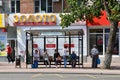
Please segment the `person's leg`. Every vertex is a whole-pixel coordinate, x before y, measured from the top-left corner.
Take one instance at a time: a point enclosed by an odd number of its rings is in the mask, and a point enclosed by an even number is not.
[[[73,69],[73,60],[71,60],[71,66]]]
[[[12,59],[12,55],[9,56],[11,61],[14,62],[13,57]]]
[[[45,59],[44,63],[47,68],[47,61]]]
[[[10,55],[7,55],[8,62],[10,63],[11,62]]]
[[[65,55],[64,57],[64,66],[65,68],[67,64],[67,60]]]
[[[75,69],[76,65],[76,60],[73,60],[73,66]]]
[[[97,61],[98,57],[96,56],[95,55],[94,67],[97,68]]]
[[[61,60],[60,62],[60,68],[61,66]]]
[[[50,62],[51,61],[47,60],[49,66],[50,68]]]
[[[34,65],[36,69],[38,66],[38,61],[36,60],[34,60]]]
[[[61,61],[58,61],[59,65],[60,68],[61,66]]]
[[[57,61],[55,59],[55,65],[57,69]]]
[[[95,68],[95,56],[93,54],[92,59],[92,68]]]

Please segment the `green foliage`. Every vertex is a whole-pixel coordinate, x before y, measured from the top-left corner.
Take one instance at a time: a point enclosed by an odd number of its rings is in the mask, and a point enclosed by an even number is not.
[[[116,1],[118,0],[67,0],[67,2],[68,8],[67,6],[66,11],[70,12],[66,14],[60,14],[61,20],[62,18],[61,22],[61,26],[62,26],[64,27],[62,28],[67,27],[72,23],[76,21],[75,20],[79,19],[80,20],[86,19],[90,21],[92,21],[93,16],[94,17],[98,17],[99,18],[102,14],[101,15],[101,10],[106,10],[108,18],[109,19],[115,21],[120,21],[120,4]],[[92,2],[87,2],[90,1]],[[86,17],[83,17],[84,16]]]

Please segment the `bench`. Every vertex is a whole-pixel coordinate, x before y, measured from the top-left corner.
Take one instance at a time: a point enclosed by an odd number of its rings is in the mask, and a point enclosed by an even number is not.
[[[49,61],[50,61],[49,67],[53,67],[52,65],[55,65],[55,61],[54,61],[53,56],[51,56],[49,57]],[[76,67],[80,67],[81,64],[83,69],[83,63],[81,63],[79,62],[79,57],[77,56],[77,59],[76,59]],[[44,64],[44,60],[43,57],[40,58],[40,61],[38,61],[38,66],[40,67],[39,65],[46,65]],[[67,67],[71,67],[71,60],[69,58],[67,58]],[[64,67],[64,60],[63,60],[63,56],[61,61],[61,67]],[[42,67],[42,66],[41,67]]]

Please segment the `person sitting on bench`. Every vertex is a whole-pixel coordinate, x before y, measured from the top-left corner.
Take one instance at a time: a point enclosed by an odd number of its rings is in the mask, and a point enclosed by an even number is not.
[[[61,57],[58,51],[55,49],[54,58],[55,64],[57,69],[58,62],[60,65],[61,68]]]

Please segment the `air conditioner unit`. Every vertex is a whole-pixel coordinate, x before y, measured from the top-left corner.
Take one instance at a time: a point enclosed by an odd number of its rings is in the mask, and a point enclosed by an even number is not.
[[[59,2],[61,0],[52,0],[52,2]]]
[[[3,5],[2,0],[0,0],[0,6],[2,6]]]

